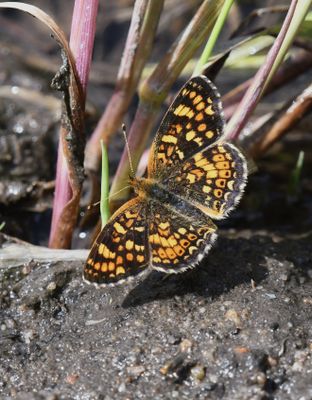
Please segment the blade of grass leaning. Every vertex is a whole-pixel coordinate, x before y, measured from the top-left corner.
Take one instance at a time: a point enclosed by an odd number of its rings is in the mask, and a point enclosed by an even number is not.
[[[158,115],[160,107],[173,84],[191,58],[206,39],[210,32],[224,2],[223,0],[205,0],[198,9],[195,14],[178,39],[172,45],[152,73],[141,85],[139,89],[139,105],[129,132],[128,138],[134,169],[136,170],[139,160],[145,148],[148,137]],[[127,152],[125,148],[111,187],[111,191],[114,195],[114,201],[111,201],[111,207],[114,209],[129,196],[129,189],[121,191],[128,184],[130,166]]]
[[[295,168],[294,169],[291,174],[289,184],[288,190],[288,194],[291,196],[295,196],[299,193],[299,189],[300,179],[302,171],[305,156],[305,152],[301,150],[299,153]]]
[[[251,52],[254,56],[254,54],[262,51],[268,47],[274,42],[274,38],[267,36],[261,36],[263,33],[258,33],[243,37],[223,41],[222,44],[217,43],[213,51],[214,54],[209,58],[206,64],[204,64],[200,73],[205,74],[205,70],[210,68],[212,64],[216,63],[227,54],[227,59],[225,62],[225,67],[232,67],[232,64],[236,64],[243,57],[247,60],[249,60]],[[193,74],[197,62],[194,57],[187,64],[182,73],[183,77],[188,77]],[[150,64],[145,68],[143,76],[147,78],[154,69],[154,65]],[[244,49],[243,50],[241,55],[240,49]]]
[[[252,66],[250,60],[257,56],[257,53],[262,51],[272,45],[274,38],[267,36],[263,36],[262,33],[257,33],[249,36],[232,39],[224,42],[220,45],[214,48],[214,54],[202,68],[201,73],[206,75],[206,72],[211,73],[216,76],[214,77],[209,77],[209,79],[214,80],[221,69],[222,69],[224,65],[228,68],[236,68],[238,63],[245,63],[244,68],[251,68],[255,64],[252,60]],[[186,74],[186,68],[182,73]],[[263,56],[259,56],[263,61]],[[257,64],[257,68],[261,65]]]
[[[101,182],[101,191],[100,208],[102,227],[103,228],[107,222],[108,221],[110,212],[109,211],[109,166],[107,149],[105,145],[103,140],[101,140],[102,159]]]
[[[309,11],[305,19],[301,25],[299,31],[300,36],[308,39],[311,40],[312,34],[312,11]]]
[[[220,13],[215,23],[208,40],[206,45],[196,66],[193,73],[193,76],[199,75],[208,61],[212,53],[212,51],[218,38],[223,27],[229,12],[233,4],[234,0],[225,0]]]
[[[262,90],[264,90],[279,66],[282,62],[296,35],[301,25],[304,21],[307,14],[312,4],[312,0],[298,0],[296,8],[288,29],[287,30],[285,37],[278,52],[273,65],[271,69],[268,77]]]
[[[236,111],[227,125],[225,135],[230,140],[235,140],[238,136],[258,103],[263,92],[277,68],[280,65],[293,41],[302,21],[303,21],[312,3],[312,0],[292,0],[286,16],[280,31],[269,52],[263,65],[258,71],[252,83],[248,89]]]
[[[265,96],[273,91],[295,79],[302,74],[306,73],[312,66],[312,53],[302,50],[292,55],[288,61],[282,64],[273,77],[263,94]],[[253,79],[250,78],[237,86],[222,97],[225,119],[228,120],[233,114],[248,88],[251,84]]]
[[[0,225],[0,231],[4,228],[6,223],[4,222],[3,221]]]
[[[285,17],[288,7],[286,6],[274,6],[272,7],[268,7],[255,10],[247,16],[236,30],[231,36],[232,37],[240,36],[252,33],[256,31],[261,27],[267,34],[277,35],[280,30],[283,13]],[[312,11],[309,11],[301,25],[298,31],[298,36],[302,38],[311,39],[312,21]],[[271,17],[274,12],[276,17],[273,21],[267,18],[266,19],[266,15]]]
[[[262,7],[251,11],[248,15],[243,18],[239,25],[231,35],[231,38],[238,36],[243,36],[259,30],[259,28],[266,31],[274,26],[275,27],[279,25],[278,31],[281,25],[281,21],[284,19],[288,9],[288,6],[282,5],[273,5],[268,7]]]

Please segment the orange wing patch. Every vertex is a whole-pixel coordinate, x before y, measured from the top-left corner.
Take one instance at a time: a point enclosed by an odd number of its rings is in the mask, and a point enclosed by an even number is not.
[[[208,251],[216,237],[215,232],[216,228],[212,221],[206,218],[201,221],[193,221],[176,212],[173,207],[169,209],[162,206],[158,203],[154,202],[152,206],[152,218],[149,224],[149,235],[148,239],[151,250],[151,264],[152,268],[169,273],[176,273],[194,267],[201,259],[207,250]]]
[[[101,232],[93,245],[84,270],[84,277],[87,281],[99,284],[114,284],[140,273],[146,268],[149,262],[149,249],[146,245],[147,236],[146,223],[146,205],[142,199],[136,198],[127,203],[115,213]]]
[[[219,95],[215,87],[205,77],[195,77],[186,83],[172,104],[162,122],[152,146],[149,163],[149,176],[159,178],[167,175],[177,165],[181,165],[182,162],[214,142],[221,136],[224,124]]]
[[[235,146],[227,143],[223,143],[210,147],[202,152],[197,153],[186,162],[178,173],[175,172],[165,180],[165,184],[170,192],[177,194],[197,207],[212,218],[219,219],[224,218],[235,206],[241,197],[246,183],[247,175],[247,167],[243,156]]]

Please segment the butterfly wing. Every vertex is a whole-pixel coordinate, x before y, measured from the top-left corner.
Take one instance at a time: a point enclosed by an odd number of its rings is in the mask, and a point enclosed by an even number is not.
[[[149,177],[155,179],[169,191],[175,194],[201,209],[204,213],[212,218],[219,219],[223,218],[233,209],[240,199],[247,180],[247,165],[244,157],[234,145],[227,143],[222,143],[222,137],[224,125],[222,106],[219,93],[213,84],[204,76],[199,76],[191,79],[185,84],[169,109],[161,124],[153,144],[149,164]]]
[[[185,215],[178,212],[173,208],[165,206],[159,202],[151,201],[150,206],[149,237],[148,237],[151,255],[151,267],[157,270],[168,273],[176,273],[185,271],[186,269],[193,268],[203,257],[208,252],[217,236],[215,232],[217,228],[206,215],[198,210],[191,217],[191,212]]]
[[[171,174],[172,170],[177,168],[186,160],[195,154],[206,148],[220,138],[223,132],[224,125],[223,114],[219,93],[210,80],[204,76],[198,76],[191,79],[184,85],[168,110],[160,125],[152,146],[148,166],[148,172],[149,176],[159,180]]]
[[[131,276],[137,275],[144,271],[149,263],[149,248],[147,242],[146,204],[141,198],[137,197],[129,201],[114,214],[100,233],[94,243],[84,268],[84,278],[86,281],[101,285],[114,284],[125,280]]]
[[[199,208],[207,215],[215,219],[223,219],[236,205],[241,197],[247,181],[247,165],[244,157],[238,149],[233,144],[227,143],[218,143],[196,154],[187,160],[181,167],[179,171],[173,171],[171,175],[164,179],[162,183],[166,189],[184,199]]]

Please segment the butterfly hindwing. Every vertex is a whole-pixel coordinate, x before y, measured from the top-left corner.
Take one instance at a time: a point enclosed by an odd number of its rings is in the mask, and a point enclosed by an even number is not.
[[[153,143],[151,150],[148,168],[149,176],[160,180],[165,177],[190,157],[213,143],[220,138],[223,132],[224,122],[220,96],[214,85],[204,76],[199,76],[191,79],[184,85],[170,107],[162,121]]]
[[[93,282],[97,284],[114,284],[126,279],[130,276],[134,276],[144,271],[149,262],[149,249],[147,244],[146,203],[137,197],[129,201],[115,213],[102,230],[94,243],[84,269],[84,278],[89,282]]]
[[[163,185],[171,192],[179,196],[199,208],[212,218],[217,219],[223,218],[233,209],[240,199],[246,184],[247,176],[247,166],[244,157],[241,153],[234,145],[227,143],[218,143],[195,155],[190,158],[182,165],[180,170],[170,175],[163,181]]]
[[[199,211],[196,216],[187,215],[183,215],[172,208],[167,207],[157,201],[151,201],[150,208],[149,235],[148,237],[151,255],[151,268],[168,273],[177,273],[193,267],[200,261],[210,248],[216,237],[216,227],[209,218],[202,214],[201,218],[198,218]]]

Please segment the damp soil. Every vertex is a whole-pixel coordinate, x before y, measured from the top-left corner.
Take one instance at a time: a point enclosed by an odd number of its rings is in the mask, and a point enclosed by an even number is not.
[[[121,286],[97,290],[81,281],[82,260],[37,262],[33,259],[1,268],[1,339],[0,392],[3,399],[198,399],[312,399],[312,232],[298,235],[272,235],[259,231],[233,231],[223,230],[212,252],[196,269],[180,275],[168,276],[155,272]],[[2,237],[3,250],[8,246],[8,237]]]

